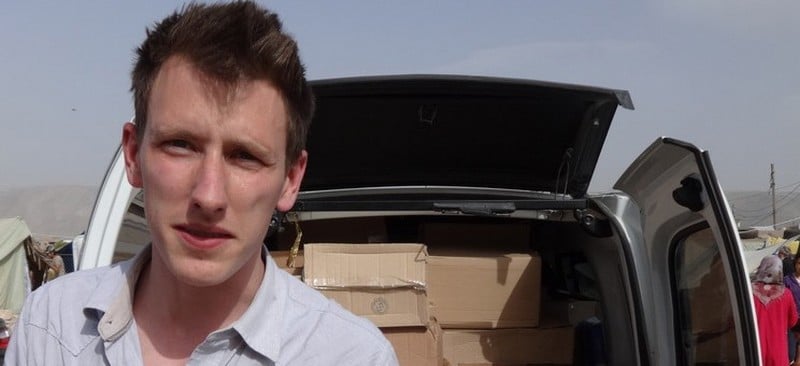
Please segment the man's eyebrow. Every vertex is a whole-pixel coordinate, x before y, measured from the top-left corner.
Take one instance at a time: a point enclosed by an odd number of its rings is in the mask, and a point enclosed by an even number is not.
[[[254,139],[249,136],[237,136],[224,144],[232,148],[238,148],[246,150],[250,153],[266,159],[271,159],[275,158],[275,151],[271,148],[265,145],[260,143]]]
[[[154,137],[162,138],[167,137],[191,137],[197,135],[193,131],[183,128],[177,128],[169,125],[165,126],[156,126],[153,124],[151,124],[152,128],[149,129]]]

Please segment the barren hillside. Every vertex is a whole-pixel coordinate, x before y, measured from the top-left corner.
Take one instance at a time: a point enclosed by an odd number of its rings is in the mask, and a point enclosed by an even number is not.
[[[12,217],[19,216],[25,221],[34,236],[44,237],[49,236],[71,238],[85,230],[96,198],[97,187],[77,186],[43,186],[41,187],[7,188],[0,190],[0,217]]]

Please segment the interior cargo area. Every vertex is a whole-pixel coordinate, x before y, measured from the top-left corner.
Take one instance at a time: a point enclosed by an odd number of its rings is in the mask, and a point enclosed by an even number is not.
[[[600,238],[590,235],[573,218],[561,221],[491,217],[427,215],[385,215],[301,221],[291,215],[264,241],[278,264],[302,279],[304,247],[310,248],[318,243],[335,244],[417,243],[426,246],[426,267],[425,290],[428,301],[429,324],[410,324],[376,323],[393,342],[403,364],[457,365],[462,364],[544,364],[557,365],[588,364],[634,364],[637,352],[634,345],[629,295],[624,284],[621,245],[613,236]],[[297,256],[290,253],[296,242],[300,245]],[[408,339],[415,334],[423,338],[415,343]]]

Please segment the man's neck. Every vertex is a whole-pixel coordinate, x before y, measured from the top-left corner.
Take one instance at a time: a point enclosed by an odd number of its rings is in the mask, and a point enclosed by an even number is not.
[[[133,310],[138,329],[144,358],[153,360],[152,356],[159,356],[174,360],[186,360],[194,349],[212,332],[229,326],[242,316],[252,301],[264,277],[264,262],[258,256],[226,281],[217,285],[205,287],[190,286],[179,281],[158,259],[154,258],[143,269],[137,282],[134,295]]]

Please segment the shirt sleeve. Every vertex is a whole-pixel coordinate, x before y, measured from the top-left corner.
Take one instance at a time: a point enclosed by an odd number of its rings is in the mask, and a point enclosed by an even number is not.
[[[31,299],[27,299],[20,315],[10,333],[10,341],[5,354],[3,362],[9,365],[28,365],[29,363],[26,357],[28,350],[28,342],[26,329],[26,325],[28,318],[28,311],[29,307],[28,302]]]
[[[9,344],[4,359],[5,365],[41,365],[64,364],[62,359],[59,363],[60,358],[53,348],[54,342],[49,342],[50,336],[47,330],[41,327],[36,325],[36,321],[41,319],[36,316],[41,316],[42,312],[39,307],[42,293],[41,291],[34,291],[28,295],[25,301],[20,315],[12,330]]]

